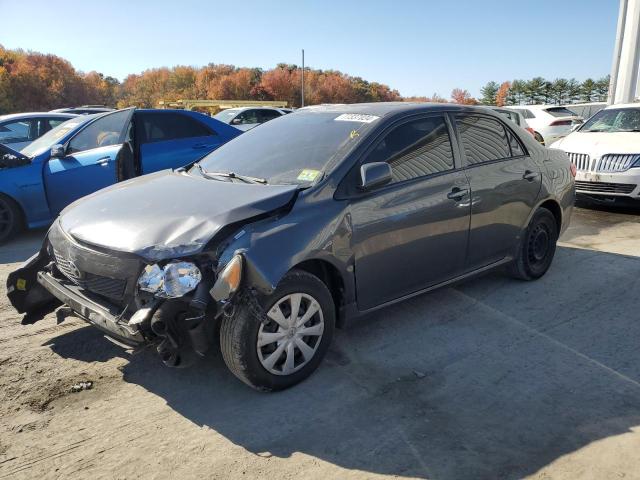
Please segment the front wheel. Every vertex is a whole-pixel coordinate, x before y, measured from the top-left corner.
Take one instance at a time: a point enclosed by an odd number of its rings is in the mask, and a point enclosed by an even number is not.
[[[240,301],[233,316],[223,318],[220,333],[220,342],[223,358],[230,371],[244,382],[256,389],[266,391],[281,390],[294,385],[305,379],[318,367],[330,344],[335,326],[335,308],[330,292],[322,281],[313,275],[303,271],[293,270],[283,278],[275,292],[262,302],[249,298]]]
[[[1,244],[9,240],[19,232],[23,224],[22,212],[16,202],[10,198],[0,194],[0,244]]]
[[[550,211],[545,208],[539,208],[534,214],[524,234],[518,249],[516,257],[513,263],[510,267],[510,274],[516,278],[524,280],[533,280],[542,277],[550,267],[555,253],[558,236],[558,228],[555,217]]]

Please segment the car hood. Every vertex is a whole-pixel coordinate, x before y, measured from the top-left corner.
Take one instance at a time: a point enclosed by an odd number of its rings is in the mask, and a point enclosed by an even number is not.
[[[276,186],[234,183],[208,179],[183,172],[163,171],[117,184],[90,195],[70,205],[61,213],[59,221],[63,230],[78,241],[111,250],[132,253],[153,261],[199,253],[212,238],[225,226],[250,219],[270,212],[286,205],[293,199],[297,189],[295,185]]]
[[[551,145],[551,148],[558,148],[566,152],[588,154],[593,158],[599,157],[605,154],[614,153],[624,154],[635,153],[640,153],[640,132],[614,132],[610,133],[602,132],[574,132],[563,139]]]

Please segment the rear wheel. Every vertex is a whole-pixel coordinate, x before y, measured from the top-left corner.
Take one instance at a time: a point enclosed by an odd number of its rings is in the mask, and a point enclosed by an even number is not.
[[[294,385],[305,379],[318,367],[330,344],[333,334],[335,322],[335,309],[332,297],[325,284],[315,276],[303,271],[293,270],[285,276],[274,293],[261,303],[252,298],[239,302],[236,313],[232,316],[223,318],[220,333],[221,351],[225,362],[234,375],[252,387],[262,391],[280,390]]]
[[[510,274],[515,277],[524,280],[533,280],[542,277],[551,265],[555,253],[558,234],[558,229],[555,217],[550,211],[545,208],[539,208],[533,216],[526,230],[519,246],[517,256],[510,268]]]
[[[22,213],[15,201],[3,195],[0,195],[0,243],[4,243],[15,235],[21,228],[23,224]]]
[[[535,140],[539,142],[540,144],[545,145],[545,142],[542,136],[537,132],[535,132],[534,135]]]

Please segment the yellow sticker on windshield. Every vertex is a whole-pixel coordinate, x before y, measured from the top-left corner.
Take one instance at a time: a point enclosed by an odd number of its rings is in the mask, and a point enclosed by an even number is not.
[[[320,171],[311,169],[303,169],[299,175],[298,175],[297,179],[301,181],[306,181],[311,182],[315,180],[318,176],[320,173]]]

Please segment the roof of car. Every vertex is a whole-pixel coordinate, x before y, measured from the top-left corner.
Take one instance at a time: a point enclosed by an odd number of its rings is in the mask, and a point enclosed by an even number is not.
[[[611,109],[632,108],[640,108],[640,103],[628,103],[624,104],[615,104],[609,105],[604,109]]]
[[[65,118],[69,119],[79,115],[71,113],[38,112],[26,112],[24,113],[7,114],[0,116],[0,120],[20,119],[25,118],[39,117],[58,118]]]
[[[347,104],[328,104],[299,108],[296,112],[312,111],[359,114],[365,114],[379,116],[384,116],[407,112],[442,111],[449,110],[458,110],[463,111],[470,110],[482,112],[489,110],[484,106],[476,106],[445,103],[405,102],[377,102],[373,103]]]
[[[244,107],[234,107],[222,110],[223,111],[230,111],[239,112],[251,109],[274,110],[286,110],[286,108],[275,107],[263,106],[248,106]]]

